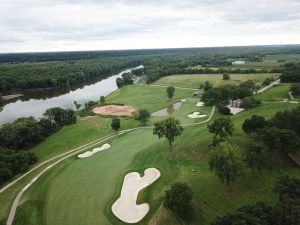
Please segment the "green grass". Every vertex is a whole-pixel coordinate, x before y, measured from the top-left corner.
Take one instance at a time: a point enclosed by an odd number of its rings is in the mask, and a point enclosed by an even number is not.
[[[40,162],[47,159],[62,153],[73,148],[77,147],[101,137],[110,134],[114,132],[111,128],[111,118],[106,118],[98,116],[87,117],[79,118],[77,123],[73,125],[63,127],[59,132],[57,132],[49,137],[44,141],[33,148],[30,151],[36,154]],[[131,119],[125,118],[121,118],[121,129],[125,129],[135,127],[138,125],[137,121]]]
[[[193,206],[195,211],[195,220],[189,224],[209,224],[215,217],[232,211],[244,205],[262,201],[272,204],[276,201],[277,197],[272,191],[272,185],[277,178],[283,174],[288,174],[292,176],[300,176],[298,170],[291,166],[287,167],[282,174],[277,168],[271,171],[265,171],[259,174],[253,174],[249,171],[241,178],[233,183],[234,192],[227,192],[224,187],[209,169],[207,159],[212,135],[208,133],[206,124],[186,128],[182,136],[176,139],[173,152],[169,152],[166,141],[160,141],[152,135],[152,130],[138,130],[120,137],[111,141],[112,148],[89,158],[81,160],[74,158],[68,160],[55,168],[48,175],[43,177],[32,186],[24,197],[14,224],[39,224],[43,223],[52,224],[123,224],[111,213],[110,208],[120,191],[124,175],[130,171],[142,171],[146,168],[153,167],[160,169],[162,175],[157,182],[144,190],[140,194],[138,202],[149,202],[151,209],[149,213],[139,224],[150,224],[154,221],[158,224],[164,224],[171,219],[173,224],[178,224],[171,215],[161,208],[161,201],[164,191],[176,180],[186,182],[191,186],[194,192]],[[254,114],[263,115],[269,118],[283,107],[283,104],[265,104],[259,107],[245,111],[233,117],[235,125],[234,137],[231,141],[240,144],[243,152],[243,146],[248,139],[242,131],[241,126],[244,120]],[[289,108],[296,107],[289,103]]]
[[[113,215],[110,208],[120,192],[124,175],[131,171],[141,171],[149,167],[156,167],[161,171],[162,175],[155,183],[141,192],[138,199],[139,203],[146,202],[150,203],[150,211],[147,215],[139,224],[181,224],[174,216],[161,207],[161,200],[165,190],[175,181],[187,182],[191,187],[194,193],[193,205],[195,212],[195,220],[189,224],[199,224],[208,225],[215,217],[232,211],[241,206],[259,201],[264,201],[272,205],[278,198],[272,191],[272,186],[277,177],[286,174],[300,177],[299,170],[290,165],[282,172],[275,166],[273,171],[265,171],[259,174],[254,174],[248,171],[232,185],[234,192],[227,192],[224,187],[209,169],[207,161],[212,136],[207,129],[207,123],[186,128],[183,134],[175,140],[173,152],[169,152],[167,142],[152,135],[152,129],[141,129],[115,138],[109,142],[113,146],[109,149],[86,159],[77,159],[75,156],[61,163],[42,176],[24,195],[16,216],[14,224],[114,224],[124,224]],[[109,125],[110,118],[96,117],[81,118],[78,124],[66,127],[32,150],[38,154],[41,159],[45,159],[52,155],[58,154],[73,145],[82,144],[99,136],[111,132]],[[135,85],[121,89],[108,97],[106,101],[118,102],[151,109],[161,108],[169,103],[166,97],[165,88]],[[290,109],[297,106],[296,104],[278,103],[263,103],[261,106],[244,111],[232,117],[235,125],[235,131],[230,141],[239,145],[243,152],[249,139],[241,129],[243,121],[255,114],[269,118],[277,112],[283,109]],[[176,89],[176,94],[178,99],[186,98],[187,100],[180,109],[171,114],[185,123],[191,119],[186,118],[187,113],[198,109],[209,114],[211,107],[195,107],[197,99],[189,98],[191,91]],[[13,197],[34,174],[0,195],[1,206],[0,219],[6,218]],[[288,85],[279,85],[258,96],[263,99],[275,98],[285,93]],[[128,127],[138,125],[131,119],[125,120],[121,122]],[[152,118],[153,122],[166,117]],[[2,200],[4,204],[4,213],[2,207]],[[213,117],[219,117],[218,113]]]
[[[159,87],[144,85],[132,85],[130,86],[126,86],[114,92],[106,98],[108,103],[109,102],[119,103],[131,105],[138,109],[144,108],[150,111],[153,111],[169,105],[170,101],[167,96],[166,87]],[[179,100],[188,96],[192,96],[193,92],[192,90],[188,90],[176,89],[175,94],[173,98],[173,102]]]
[[[195,88],[199,88],[199,85],[204,82],[207,81],[211,82],[214,86],[217,86],[229,84],[237,85],[241,83],[242,82],[249,80],[253,80],[258,83],[260,83],[268,77],[275,77],[279,74],[274,74],[269,73],[265,74],[231,74],[230,76],[230,80],[225,80],[221,79],[223,78],[222,74],[209,74],[179,75],[175,75],[164,77],[155,82],[154,83],[154,84],[161,85],[171,85],[180,87]]]
[[[256,94],[256,98],[262,100],[262,101],[271,102],[277,102],[281,101],[285,99],[290,99],[288,92],[289,92],[290,86],[291,85],[285,84],[280,84],[275,87],[274,86],[264,92],[257,95]]]
[[[182,103],[182,106],[177,110],[170,114],[170,116],[176,117],[175,118],[180,120],[182,124],[188,124],[200,122],[206,120],[209,116],[211,112],[212,107],[197,107],[196,104],[199,100],[198,98],[184,98],[188,101]],[[205,114],[208,116],[207,117],[195,119],[188,118],[187,115],[193,112],[197,112],[195,111],[202,113],[200,114]],[[151,118],[151,122],[155,122],[160,120],[168,118],[169,116],[152,116]]]

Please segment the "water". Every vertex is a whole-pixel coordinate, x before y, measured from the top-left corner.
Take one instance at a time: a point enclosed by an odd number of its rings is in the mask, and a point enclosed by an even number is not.
[[[152,113],[151,115],[154,116],[166,116],[172,113],[180,108],[182,104],[182,102],[177,102],[171,105],[166,108],[161,109]]]
[[[5,123],[14,121],[18,118],[23,117],[33,116],[37,118],[41,117],[45,110],[49,108],[55,107],[70,108],[74,108],[73,102],[76,101],[82,105],[86,102],[99,100],[101,96],[106,96],[112,92],[118,89],[116,83],[116,78],[120,77],[124,73],[129,72],[133,69],[128,69],[123,71],[116,75],[110,76],[110,77],[97,82],[96,81],[92,82],[94,84],[88,84],[80,87],[79,85],[71,87],[69,90],[63,89],[54,89],[25,92],[23,97],[6,104],[7,105],[2,106],[2,110],[0,113],[0,125]],[[136,68],[143,67],[140,66]]]

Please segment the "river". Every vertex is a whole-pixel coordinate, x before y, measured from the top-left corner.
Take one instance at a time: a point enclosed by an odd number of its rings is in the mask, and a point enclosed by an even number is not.
[[[0,125],[5,124],[3,123],[11,122],[21,117],[25,117],[34,116],[36,119],[42,116],[46,109],[54,107],[70,108],[74,108],[73,102],[76,101],[82,105],[89,101],[95,101],[100,99],[100,96],[107,96],[112,92],[118,89],[116,82],[116,78],[120,77],[124,73],[130,72],[133,68],[131,69],[127,69],[123,71],[116,75],[113,75],[105,79],[89,84],[73,86],[69,90],[63,89],[56,89],[29,91],[24,92],[24,96],[17,99],[1,106],[2,110],[0,113]],[[143,66],[139,66],[138,68]]]

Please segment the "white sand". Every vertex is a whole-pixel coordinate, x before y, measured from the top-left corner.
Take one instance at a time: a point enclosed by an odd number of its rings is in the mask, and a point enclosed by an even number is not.
[[[200,112],[193,112],[192,114],[188,114],[188,117],[193,119],[206,117],[208,115],[204,114],[201,115]]]
[[[230,112],[234,115],[238,113],[244,111],[242,110],[246,110],[243,108],[239,108],[227,106],[230,110]]]
[[[197,102],[196,106],[200,107],[204,106],[204,102]]]
[[[181,99],[181,102],[186,102],[188,100],[184,99]]]
[[[145,170],[143,178],[139,173],[135,172],[129,173],[125,176],[120,196],[115,202],[112,206],[112,211],[116,217],[123,221],[127,223],[136,223],[140,221],[147,214],[149,210],[149,206],[146,202],[137,206],[136,202],[139,191],[143,189],[151,184],[161,176],[160,171],[155,168],[149,168]]]
[[[86,158],[91,156],[96,153],[107,149],[111,147],[111,145],[106,143],[107,144],[103,144],[101,147],[95,148],[91,151],[88,151],[82,154],[80,154],[79,153],[78,158]]]
[[[296,101],[290,101],[290,103],[297,104],[299,103]]]

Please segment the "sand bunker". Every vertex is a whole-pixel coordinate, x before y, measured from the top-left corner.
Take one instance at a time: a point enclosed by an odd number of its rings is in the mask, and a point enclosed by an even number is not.
[[[91,151],[88,151],[82,154],[80,154],[79,153],[78,158],[86,158],[91,156],[96,153],[107,149],[111,147],[111,145],[106,143],[107,144],[103,144],[101,147],[95,148]]]
[[[299,103],[296,101],[290,101],[290,103],[297,104]]]
[[[127,223],[136,223],[140,221],[147,214],[149,210],[149,206],[146,202],[137,206],[136,202],[139,191],[143,189],[151,184],[160,177],[160,171],[155,168],[149,168],[145,170],[143,178],[139,173],[135,172],[129,173],[125,176],[120,196],[112,206],[112,211],[116,217],[123,221]]]
[[[192,114],[188,114],[188,117],[193,119],[206,117],[208,115],[204,114],[201,115],[200,112],[193,112]]]
[[[200,107],[204,106],[204,102],[197,102],[196,106]]]
[[[93,112],[96,114],[107,116],[126,116],[130,117],[133,116],[136,111],[134,107],[127,105],[104,105],[106,106],[97,107],[93,109]]]
[[[186,102],[188,100],[184,99],[179,100],[182,102]]]

